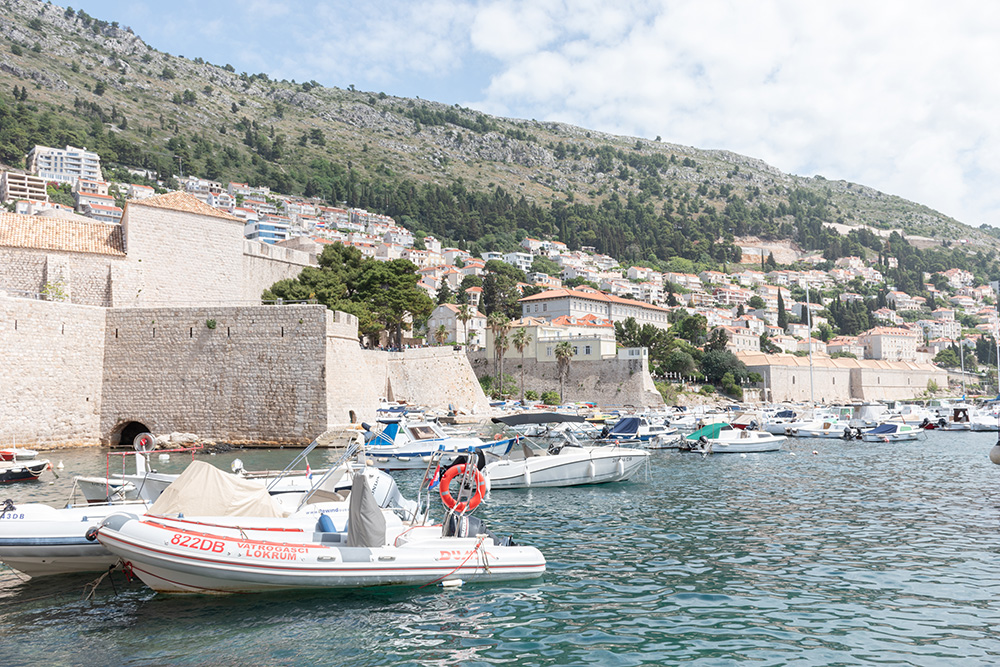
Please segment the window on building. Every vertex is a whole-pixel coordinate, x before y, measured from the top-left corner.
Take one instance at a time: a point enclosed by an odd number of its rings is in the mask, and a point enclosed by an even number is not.
[[[590,355],[591,353],[591,346],[587,345],[589,346],[585,346],[585,355]]]
[[[546,356],[547,356],[551,357],[553,353],[553,348],[551,347],[547,347]]]
[[[579,354],[578,347],[574,346],[573,351],[574,349],[574,355],[578,355]]]

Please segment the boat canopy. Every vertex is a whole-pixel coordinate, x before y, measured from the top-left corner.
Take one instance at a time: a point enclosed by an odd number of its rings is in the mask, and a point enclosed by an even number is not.
[[[796,418],[796,413],[791,410],[783,410],[776,413],[775,416],[777,418]]]
[[[628,435],[633,436],[638,433],[638,431],[640,424],[640,419],[636,417],[626,417],[619,420],[611,429],[607,437],[612,438],[623,435]]]
[[[399,430],[400,425],[398,421],[394,421],[390,422],[387,422],[382,430],[378,433],[370,444],[373,445],[393,445]]]
[[[524,413],[513,415],[492,418],[493,423],[500,423],[510,426],[517,426],[531,424],[562,423],[565,422],[586,422],[585,418],[578,415],[542,412],[540,413]]]
[[[264,484],[255,480],[245,479],[225,472],[203,461],[195,460],[162,492],[147,512],[152,515],[246,516],[255,517],[283,517],[287,515],[268,492]]]
[[[717,438],[723,430],[730,430],[733,428],[728,424],[723,422],[719,422],[704,426],[686,437],[687,440],[697,440],[703,436],[710,439]]]
[[[892,434],[897,432],[900,425],[888,423],[883,423],[865,432],[872,435],[886,434]]]

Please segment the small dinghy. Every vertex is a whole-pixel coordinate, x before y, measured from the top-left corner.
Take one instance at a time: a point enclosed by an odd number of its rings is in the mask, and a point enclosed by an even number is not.
[[[50,462],[47,460],[38,460],[25,462],[19,461],[12,461],[0,463],[0,483],[4,483],[24,481],[35,481],[44,471],[50,467]]]
[[[779,451],[786,437],[762,431],[756,431],[736,429],[728,424],[718,423],[708,425],[686,437],[682,444],[681,449],[707,454],[712,453],[751,453]]]
[[[861,437],[864,442],[884,442],[907,441],[916,440],[920,438],[923,430],[918,425],[902,424],[890,422],[886,422],[875,427],[875,428],[862,432]]]

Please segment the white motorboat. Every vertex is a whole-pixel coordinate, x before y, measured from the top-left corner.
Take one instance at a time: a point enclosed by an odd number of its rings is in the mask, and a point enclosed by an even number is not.
[[[404,415],[380,418],[381,429],[375,432],[366,424],[361,425],[365,432],[365,449],[371,464],[384,470],[425,469],[434,453],[441,452],[443,463],[450,463],[460,456],[481,451],[501,456],[509,451],[515,439],[511,438],[486,441],[474,436],[462,437],[451,437],[442,431],[440,425],[427,421],[411,421]]]
[[[872,429],[862,432],[861,439],[866,442],[884,442],[907,441],[916,440],[924,437],[924,430],[918,425],[893,422],[885,422]]]
[[[716,423],[704,427],[686,437],[682,444],[681,449],[706,453],[751,453],[777,451],[781,449],[782,444],[785,440],[786,436],[769,433],[765,431],[755,431],[743,429],[735,429],[730,424]]]
[[[645,443],[646,448],[651,450],[668,449],[677,449],[684,437],[682,433],[677,429],[673,428],[669,432],[659,435]]]
[[[659,436],[666,435],[676,432],[677,428],[663,423],[655,422],[644,416],[638,415],[624,416],[614,424],[601,432],[600,439],[606,442],[628,443],[633,442],[646,442]]]
[[[951,405],[950,414],[938,418],[938,429],[950,431],[970,431],[972,422],[971,415],[975,411],[973,406],[966,404]]]
[[[648,451],[614,445],[582,446],[571,434],[565,433],[563,442],[545,447],[540,447],[526,438],[520,439],[519,446],[501,459],[489,462],[483,470],[493,490],[544,487],[560,487],[624,481],[629,479],[646,464],[650,455]],[[529,414],[495,418],[494,422],[512,426],[529,423],[533,420],[558,418],[559,414]]]
[[[475,481],[475,494],[457,502],[450,494],[450,484],[442,479],[442,499],[449,498],[457,513],[448,512],[444,524],[430,524],[412,514],[406,521],[392,511],[379,508],[363,475],[357,475],[347,500],[338,505],[304,505],[289,516],[228,517],[204,516],[139,516],[121,513],[110,516],[90,535],[124,562],[124,566],[157,592],[178,593],[238,593],[291,589],[335,588],[515,580],[538,577],[545,571],[545,559],[537,549],[493,536],[477,518],[465,514],[466,507],[475,508],[485,480],[473,466],[462,466],[458,485],[462,490]],[[432,458],[431,467],[440,461],[440,456]]]
[[[817,421],[790,428],[788,434],[797,437],[826,438],[853,439],[858,431],[849,422],[837,419]]]

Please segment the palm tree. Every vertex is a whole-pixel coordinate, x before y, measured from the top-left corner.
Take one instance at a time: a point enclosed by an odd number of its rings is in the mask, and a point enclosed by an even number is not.
[[[512,337],[513,346],[520,352],[522,364],[521,365],[520,400],[523,406],[524,400],[524,350],[532,342],[532,337],[525,327],[519,327]]]
[[[500,369],[503,353],[499,344],[501,336],[506,337],[504,334],[509,326],[509,319],[500,311],[494,311],[489,316],[487,320],[487,324],[493,335],[495,371],[495,375],[499,378]]]
[[[555,346],[555,353],[560,382],[560,402],[563,403],[564,382],[568,374],[572,358],[575,353],[572,344],[568,341],[562,341]]]
[[[458,320],[462,322],[463,326],[463,338],[467,346],[469,342],[468,337],[467,323],[473,316],[468,304],[462,304],[459,308],[456,316]]]
[[[448,337],[448,332],[445,325],[441,324],[434,332],[434,337],[438,344],[442,345]]]

